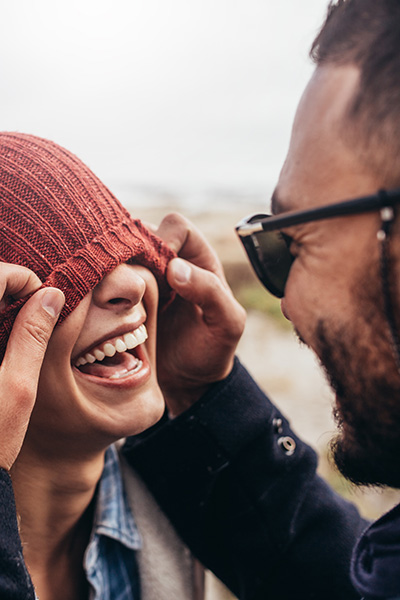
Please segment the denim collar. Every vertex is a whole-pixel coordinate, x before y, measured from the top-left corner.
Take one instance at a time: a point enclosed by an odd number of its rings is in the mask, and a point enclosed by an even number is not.
[[[84,565],[90,572],[90,568],[97,559],[98,549],[96,540],[102,535],[115,540],[133,551],[142,548],[142,541],[129,506],[128,499],[124,488],[117,449],[113,444],[106,450],[104,469],[98,485],[93,527],[91,537],[85,555]]]

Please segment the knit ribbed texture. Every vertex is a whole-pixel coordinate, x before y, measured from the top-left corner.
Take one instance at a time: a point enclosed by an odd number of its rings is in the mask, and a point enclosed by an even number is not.
[[[167,264],[174,254],[161,240],[149,232],[138,220],[134,220],[107,188],[78,158],[53,142],[31,135],[16,133],[0,133],[0,260],[25,266],[36,273],[45,286],[56,286],[64,292],[66,300],[59,322],[69,315],[88,292],[94,288],[106,274],[123,262],[143,265],[152,271],[158,282],[161,303],[167,301],[171,293],[165,278]],[[6,345],[15,318],[26,298],[12,303],[0,315],[0,361],[3,357]]]

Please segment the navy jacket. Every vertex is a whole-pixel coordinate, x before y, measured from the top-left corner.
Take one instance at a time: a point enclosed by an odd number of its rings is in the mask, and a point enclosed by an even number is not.
[[[18,530],[14,498],[10,476],[5,470],[0,469],[0,596],[1,600],[35,600],[35,595],[34,590],[24,562]]]
[[[184,540],[198,558],[220,578],[242,600],[270,599],[291,600],[347,600],[359,598],[350,581],[350,560],[353,547],[365,524],[355,507],[338,496],[316,474],[317,459],[314,451],[296,437],[285,420],[237,361],[233,371],[225,381],[215,385],[203,399],[182,415],[129,440],[124,448],[127,458],[140,473]]]

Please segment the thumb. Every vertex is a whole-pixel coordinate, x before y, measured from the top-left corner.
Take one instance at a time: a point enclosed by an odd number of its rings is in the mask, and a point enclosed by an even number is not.
[[[0,456],[0,466],[7,469],[11,468],[21,448],[36,396],[39,376],[48,341],[65,300],[62,292],[54,288],[45,288],[36,292],[21,309],[16,319],[8,341],[5,355],[0,370],[0,419],[1,433]]]
[[[21,309],[16,319],[7,344],[6,353],[1,366],[2,370],[5,375],[9,373],[11,378],[17,373],[22,376],[27,384],[35,385],[38,379],[40,370],[50,337],[65,301],[64,293],[55,288],[43,288],[34,294]]]
[[[202,309],[205,319],[209,325],[223,324],[226,325],[235,319],[235,312],[232,308],[236,303],[229,289],[224,285],[216,274],[206,269],[203,269],[181,258],[175,258],[169,262],[167,275],[168,281],[172,288],[177,292],[180,297],[189,302],[198,306]]]

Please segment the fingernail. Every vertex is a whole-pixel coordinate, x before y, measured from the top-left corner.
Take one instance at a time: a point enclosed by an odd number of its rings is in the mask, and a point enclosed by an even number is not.
[[[65,298],[63,292],[55,288],[49,288],[43,293],[42,298],[42,306],[44,310],[54,318],[58,317],[63,307],[65,302]]]
[[[176,258],[171,261],[171,266],[175,280],[179,283],[186,283],[189,281],[191,273],[191,269],[188,263],[183,260],[179,258]]]

